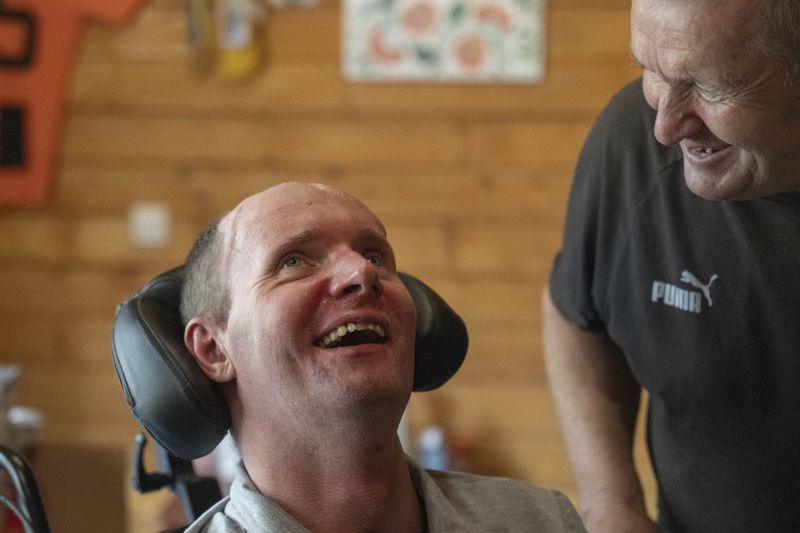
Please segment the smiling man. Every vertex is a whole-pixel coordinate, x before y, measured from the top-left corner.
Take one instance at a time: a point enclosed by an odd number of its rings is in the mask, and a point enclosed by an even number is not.
[[[205,373],[221,385],[231,412],[232,432],[243,458],[229,496],[211,509],[186,531],[239,532],[387,532],[584,531],[577,514],[564,496],[512,480],[423,470],[405,457],[396,430],[412,389],[416,314],[413,301],[397,273],[394,255],[381,221],[358,200],[324,185],[286,183],[250,197],[202,233],[189,257],[182,304],[186,344]]]
[[[800,2],[792,0],[632,0],[631,54],[643,69],[643,78],[621,91],[601,115],[586,142],[576,170],[561,253],[557,256],[544,302],[545,358],[579,492],[583,517],[590,532],[749,532],[800,531],[800,386],[800,267]],[[648,517],[631,450],[642,388],[649,392],[648,446],[658,485],[658,525]]]

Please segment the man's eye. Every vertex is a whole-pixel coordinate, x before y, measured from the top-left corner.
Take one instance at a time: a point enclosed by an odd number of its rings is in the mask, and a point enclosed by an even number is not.
[[[303,264],[303,260],[297,256],[290,256],[283,260],[281,267],[284,268],[293,268],[301,266]]]
[[[382,266],[384,263],[383,258],[377,255],[368,255],[366,257],[369,262],[375,266]]]
[[[700,86],[696,86],[696,91],[704,100],[715,103],[725,101],[728,97],[718,89]]]

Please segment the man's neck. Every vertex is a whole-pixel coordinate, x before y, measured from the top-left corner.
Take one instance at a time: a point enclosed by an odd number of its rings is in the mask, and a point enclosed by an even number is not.
[[[315,533],[340,532],[418,533],[421,529],[422,515],[404,452],[394,431],[380,436],[372,432],[365,435],[349,434],[323,440],[294,442],[288,439],[278,446],[273,438],[269,446],[241,443],[244,463],[252,480],[260,492],[276,502],[304,526]]]

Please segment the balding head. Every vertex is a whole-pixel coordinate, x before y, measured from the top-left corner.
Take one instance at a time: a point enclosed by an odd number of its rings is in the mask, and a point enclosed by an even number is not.
[[[286,182],[269,188],[246,198],[220,219],[214,220],[202,231],[187,258],[181,302],[181,315],[185,324],[193,317],[203,316],[222,321],[227,319],[230,306],[230,284],[229,274],[234,257],[254,253],[252,243],[258,231],[262,231],[268,220],[285,217],[312,204],[350,204],[359,209],[369,210],[361,201],[351,195],[323,184],[295,182]],[[375,217],[378,225],[383,226]]]

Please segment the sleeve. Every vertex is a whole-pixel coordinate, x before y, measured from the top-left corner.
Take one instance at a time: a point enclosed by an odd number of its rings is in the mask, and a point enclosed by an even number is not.
[[[631,160],[638,157],[641,152],[638,148],[651,133],[642,129],[642,111],[648,111],[642,97],[641,83],[638,79],[618,93],[601,114],[587,137],[577,163],[567,211],[561,250],[555,258],[549,284],[550,295],[555,306],[565,318],[579,328],[596,333],[605,333],[606,329],[603,308],[606,297],[606,289],[614,260],[625,239],[626,218],[630,214],[629,203],[636,193],[630,189]]]

